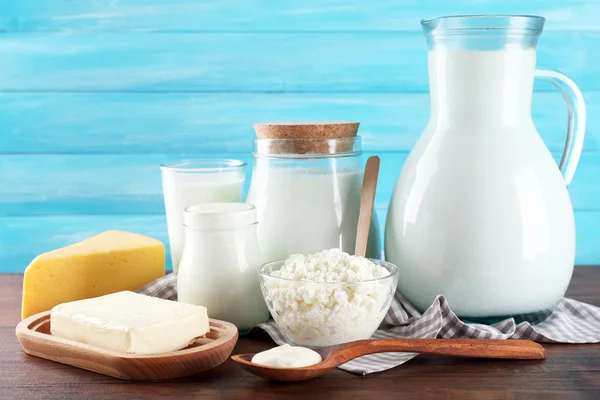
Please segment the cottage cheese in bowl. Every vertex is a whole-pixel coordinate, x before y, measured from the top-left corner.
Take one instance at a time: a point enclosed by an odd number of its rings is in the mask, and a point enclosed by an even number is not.
[[[330,249],[311,255],[292,255],[286,259],[266,264],[259,270],[262,293],[272,316],[289,341],[297,345],[312,347],[326,346],[358,340],[370,338],[382,321],[392,301],[398,279],[398,271],[394,265],[381,261],[352,256],[337,249]]]

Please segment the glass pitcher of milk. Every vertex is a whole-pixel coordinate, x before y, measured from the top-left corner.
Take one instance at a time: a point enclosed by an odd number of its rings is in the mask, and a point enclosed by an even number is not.
[[[254,165],[247,203],[256,206],[258,217],[258,239],[264,262],[282,259],[296,253],[308,254],[331,248],[339,248],[350,254],[354,254],[362,184],[361,137],[347,137],[334,139],[255,139]],[[380,243],[376,216],[374,212],[366,256],[373,258],[381,258]]]
[[[532,16],[460,16],[421,21],[427,39],[431,105],[431,115],[428,125],[403,166],[394,191],[386,223],[385,257],[400,268],[399,291],[422,311],[428,307],[437,295],[445,295],[452,309],[460,316],[468,318],[523,316],[551,310],[564,295],[571,278],[575,255],[575,231],[573,210],[567,187],[573,177],[582,151],[586,115],[582,93],[568,77],[555,71],[536,68],[536,46],[545,18]],[[563,154],[558,167],[536,129],[530,115],[534,78],[548,81],[558,88],[566,101],[568,110],[568,132]]]

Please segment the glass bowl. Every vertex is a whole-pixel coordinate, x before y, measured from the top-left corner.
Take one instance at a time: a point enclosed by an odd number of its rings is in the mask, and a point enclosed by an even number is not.
[[[285,279],[273,276],[273,272],[278,271],[283,265],[285,260],[274,261],[263,265],[259,270],[259,278],[262,293],[271,315],[287,339],[293,344],[308,347],[321,347],[370,338],[380,325],[388,310],[395,293],[399,275],[397,266],[385,261],[370,259],[374,263],[387,269],[391,275],[378,279],[350,282],[317,282]]]

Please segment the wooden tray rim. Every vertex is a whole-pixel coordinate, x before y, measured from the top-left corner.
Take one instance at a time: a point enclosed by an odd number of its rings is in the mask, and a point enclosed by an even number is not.
[[[19,322],[16,327],[16,335],[24,351],[27,352],[21,341],[21,337],[26,336],[35,337],[43,341],[52,342],[65,346],[73,347],[102,356],[108,356],[123,359],[151,359],[171,357],[176,357],[188,354],[202,352],[224,344],[232,340],[237,340],[238,334],[238,328],[233,324],[225,321],[208,318],[210,326],[216,325],[222,325],[225,329],[216,329],[219,334],[219,338],[208,343],[193,347],[187,347],[183,349],[171,352],[151,354],[138,354],[122,353],[111,350],[104,349],[93,345],[81,343],[49,334],[38,332],[34,328],[47,321],[50,321],[50,311],[45,311],[31,316]]]

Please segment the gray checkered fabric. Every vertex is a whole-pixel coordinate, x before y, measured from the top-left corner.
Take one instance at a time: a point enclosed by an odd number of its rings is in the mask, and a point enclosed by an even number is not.
[[[466,323],[460,320],[450,308],[446,299],[442,296],[438,296],[427,310],[421,314],[397,291],[393,302],[382,324],[372,338],[478,338],[501,339],[525,339],[543,343],[600,343],[600,308],[570,299],[563,299],[549,317],[534,325],[527,322],[516,324],[514,319],[507,319],[492,325]],[[340,366],[341,369],[357,374],[364,375],[393,368],[419,355],[414,353],[381,353],[358,358]],[[140,290],[142,294],[173,300],[177,300],[176,274],[170,274],[149,284]],[[259,325],[254,329],[261,329],[267,332],[276,343],[281,345],[288,342],[273,320]]]

